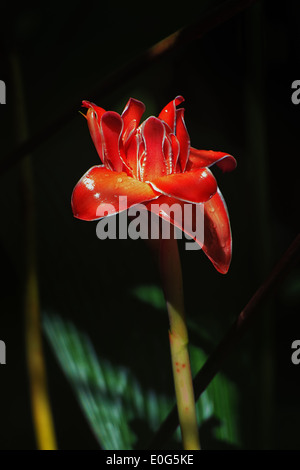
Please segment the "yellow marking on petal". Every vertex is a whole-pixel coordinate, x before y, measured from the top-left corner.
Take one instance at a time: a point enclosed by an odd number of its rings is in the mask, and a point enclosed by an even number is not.
[[[80,111],[77,111],[86,119],[87,119],[86,115]]]

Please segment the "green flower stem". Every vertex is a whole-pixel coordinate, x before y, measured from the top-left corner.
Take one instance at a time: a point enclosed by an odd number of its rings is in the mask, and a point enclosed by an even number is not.
[[[172,364],[179,420],[181,431],[184,450],[200,450],[200,443],[196,415],[196,411],[188,347],[188,335],[184,312],[183,289],[180,258],[178,250],[177,240],[172,237],[168,240],[161,239],[160,244],[160,269],[164,292],[169,316],[170,326],[169,334]]]

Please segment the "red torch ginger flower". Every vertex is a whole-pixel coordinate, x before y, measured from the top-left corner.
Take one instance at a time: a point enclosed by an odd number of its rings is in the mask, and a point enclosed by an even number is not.
[[[181,204],[204,204],[204,241],[202,248],[217,270],[222,273],[227,273],[231,259],[231,230],[226,206],[216,181],[209,167],[215,164],[225,172],[233,170],[237,165],[234,157],[226,153],[209,150],[197,150],[191,147],[189,137],[184,120],[184,108],[175,108],[185,100],[179,95],[161,111],[158,117],[151,116],[140,125],[140,121],[145,108],[143,102],[130,98],[121,115],[112,111],[107,111],[87,101],[83,101],[83,106],[88,108],[86,116],[90,134],[103,165],[94,166],[87,171],[75,186],[72,196],[72,206],[74,217],[89,221],[99,219],[103,216],[119,212],[119,197],[127,196],[127,208],[140,203],[144,203],[149,211],[153,210],[151,202],[155,200],[155,206],[164,203],[171,205],[175,202]],[[184,230],[183,224],[174,219],[171,214],[159,212],[159,216]],[[103,206],[103,215],[100,211]]]

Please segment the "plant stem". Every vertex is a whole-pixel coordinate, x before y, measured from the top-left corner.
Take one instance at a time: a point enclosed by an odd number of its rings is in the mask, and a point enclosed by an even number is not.
[[[27,361],[30,385],[31,400],[33,419],[38,449],[41,450],[56,450],[57,448],[53,421],[47,387],[46,369],[44,359],[41,333],[39,295],[37,275],[35,263],[33,260],[28,266],[26,275],[25,296],[24,307],[25,313],[26,345]]]
[[[26,351],[33,420],[38,448],[40,450],[56,450],[57,446],[51,409],[47,386],[46,367],[44,359],[40,321],[40,305],[37,266],[36,237],[35,212],[34,181],[31,164],[31,156],[27,155],[22,163],[21,170],[22,201],[23,203],[22,212],[24,224],[25,273],[24,311],[25,319],[25,335]],[[12,52],[10,56],[15,104],[15,116],[17,116],[15,128],[16,140],[23,143],[28,137],[27,121],[20,63],[18,56]]]
[[[188,348],[188,335],[184,312],[183,289],[181,267],[180,259],[178,249],[177,240],[172,237],[169,240],[161,239],[160,244],[160,269],[164,292],[169,316],[170,326],[169,335],[172,364],[178,414],[182,437],[184,450],[200,450],[199,436],[196,415],[196,411],[192,379]]]
[[[270,295],[283,280],[294,266],[299,262],[300,256],[300,233],[299,233],[275,266],[263,284],[257,290],[246,305],[219,344],[209,357],[204,365],[196,375],[193,381],[196,399],[198,399],[219,371],[225,360],[238,344],[244,334],[252,324],[261,311],[263,304]],[[162,449],[164,444],[169,437],[175,431],[178,424],[178,418],[175,407],[174,407],[156,433],[149,446],[149,449]]]

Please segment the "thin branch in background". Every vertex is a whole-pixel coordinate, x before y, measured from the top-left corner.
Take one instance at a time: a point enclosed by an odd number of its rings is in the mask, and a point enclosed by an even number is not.
[[[247,331],[259,312],[259,309],[278,284],[288,273],[293,266],[299,261],[300,249],[300,232],[266,279],[266,280],[255,293],[240,314],[228,332],[210,356],[193,381],[194,385],[195,399],[197,400],[215,376],[220,370],[223,363],[241,339],[243,334]],[[165,443],[172,435],[175,431],[178,425],[178,417],[176,407],[174,407],[155,435],[149,447],[151,449],[159,449],[163,447]]]
[[[156,44],[135,58],[127,64],[109,75],[93,90],[89,93],[83,95],[85,99],[96,100],[101,100],[107,98],[107,95],[113,91],[146,68],[153,65],[153,63],[164,58],[178,48],[185,46],[202,37],[207,33],[233,17],[257,1],[258,0],[227,0],[220,5],[203,14],[198,21],[193,24],[178,30],[166,38]],[[81,103],[79,99],[53,122],[45,127],[21,144],[7,155],[0,163],[0,174],[2,174],[23,158],[27,154],[32,152],[54,135],[76,116]]]

